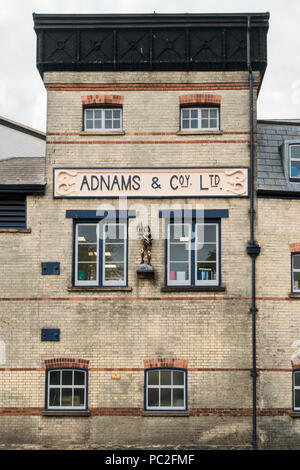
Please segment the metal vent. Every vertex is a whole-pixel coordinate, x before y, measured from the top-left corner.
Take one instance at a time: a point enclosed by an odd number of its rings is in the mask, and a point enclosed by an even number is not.
[[[0,228],[26,228],[26,196],[21,195],[21,196],[14,195],[8,194],[10,195],[0,195]]]

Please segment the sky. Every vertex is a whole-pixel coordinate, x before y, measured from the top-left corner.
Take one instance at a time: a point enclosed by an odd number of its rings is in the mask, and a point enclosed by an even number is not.
[[[36,37],[33,27],[32,13],[154,13],[217,13],[240,12],[270,12],[270,26],[268,36],[268,66],[258,100],[258,119],[300,119],[300,60],[299,46],[300,0],[209,0],[209,2],[190,0],[116,0],[49,0],[0,0],[0,54],[1,58],[0,73],[0,115],[40,130],[46,131],[46,94],[42,80],[36,68]]]

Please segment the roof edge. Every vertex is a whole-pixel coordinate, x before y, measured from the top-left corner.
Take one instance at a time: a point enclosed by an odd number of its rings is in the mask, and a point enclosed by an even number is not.
[[[0,116],[0,125],[16,130],[40,139],[42,140],[46,140],[46,135],[44,132],[34,129],[30,127],[6,118],[2,116]]]

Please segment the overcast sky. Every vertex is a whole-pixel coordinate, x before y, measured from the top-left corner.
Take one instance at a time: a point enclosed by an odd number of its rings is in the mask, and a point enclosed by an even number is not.
[[[234,12],[270,12],[270,26],[268,36],[268,65],[258,101],[258,118],[284,118],[300,119],[300,55],[299,50],[300,0],[209,0],[209,2],[190,0],[116,0],[38,0],[0,0],[0,49],[1,53],[0,90],[0,115],[44,131],[46,127],[46,95],[41,78],[35,66],[36,48],[36,37],[33,27],[32,13],[154,13],[211,13]]]

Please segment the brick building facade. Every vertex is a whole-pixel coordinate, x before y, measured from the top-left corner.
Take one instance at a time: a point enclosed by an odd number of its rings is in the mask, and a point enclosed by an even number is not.
[[[258,123],[258,169],[256,165],[256,100],[265,70],[268,14],[238,15],[34,15],[38,43],[37,64],[47,90],[46,184],[44,194],[27,195],[27,225],[31,233],[0,233],[3,274],[1,283],[0,338],[5,349],[0,366],[0,405],[1,441],[6,444],[36,444],[65,448],[69,446],[192,448],[251,448],[256,411],[258,448],[295,447],[298,423],[290,414],[297,414],[291,400],[292,382],[291,345],[297,338],[297,289],[290,295],[291,251],[298,253],[297,222],[297,181],[289,183],[278,148],[289,137],[296,140],[300,130],[295,123],[278,129],[278,123]],[[142,236],[149,224],[152,233],[151,268],[141,264]],[[290,219],[289,235],[274,230],[274,220],[286,227],[286,208]],[[261,252],[257,259],[256,288],[253,292],[253,260],[260,244]],[[253,336],[253,312],[257,307],[257,352]],[[266,154],[273,145],[277,171]],[[257,382],[257,403],[251,391]],[[253,222],[256,236],[249,242]],[[257,357],[258,378],[252,351]],[[289,191],[279,180],[292,185]],[[250,90],[254,97],[252,115]],[[251,161],[251,142],[255,148]]]

